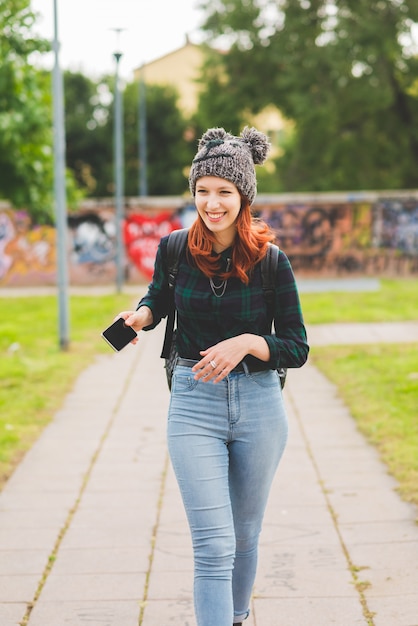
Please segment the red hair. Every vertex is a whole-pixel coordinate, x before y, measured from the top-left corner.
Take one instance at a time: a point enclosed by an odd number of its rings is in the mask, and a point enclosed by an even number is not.
[[[188,238],[188,245],[189,251],[197,267],[208,277],[218,276],[224,279],[234,276],[239,278],[244,284],[248,284],[250,274],[254,266],[266,255],[268,244],[274,240],[274,234],[266,223],[253,217],[248,200],[243,199],[240,211],[236,221],[237,232],[233,247],[232,258],[232,266],[230,271],[226,273],[220,272],[220,255],[212,255],[213,244],[217,241],[214,235],[207,227],[199,215],[196,220],[190,228]]]

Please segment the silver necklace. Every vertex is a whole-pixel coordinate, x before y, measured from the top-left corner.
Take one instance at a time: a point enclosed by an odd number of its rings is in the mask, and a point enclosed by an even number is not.
[[[211,290],[215,297],[220,298],[224,295],[228,283],[228,279],[225,279],[221,281],[219,285],[216,285],[213,280],[211,276],[209,279]],[[228,258],[227,261],[226,272],[228,272],[230,268],[231,263],[231,259]]]
[[[227,285],[228,281],[227,279],[222,281],[219,285],[215,285],[215,284],[212,278],[210,276],[209,280],[211,288],[212,291],[215,297],[220,298],[223,296],[226,290]]]

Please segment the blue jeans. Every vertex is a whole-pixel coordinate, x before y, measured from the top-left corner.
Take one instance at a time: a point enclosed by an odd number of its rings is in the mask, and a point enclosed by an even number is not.
[[[256,572],[259,534],[271,484],[287,441],[287,422],[278,375],[274,370],[253,373],[233,372],[219,383],[195,381],[191,369],[184,366],[177,366],[174,373],[168,420],[168,444],[171,460],[181,493],[191,531],[194,554],[194,602],[198,626],[229,626],[248,617],[251,594]]]

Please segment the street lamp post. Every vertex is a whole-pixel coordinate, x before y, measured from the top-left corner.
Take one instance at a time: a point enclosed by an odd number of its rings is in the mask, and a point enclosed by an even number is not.
[[[124,170],[123,147],[123,116],[121,91],[119,81],[119,64],[123,54],[115,51],[114,56],[116,62],[115,79],[115,93],[114,122],[114,169],[115,185],[116,249],[116,286],[119,293],[122,289],[124,278],[124,251],[122,227],[123,223],[123,209],[124,187],[123,174]],[[121,29],[114,29],[119,33]]]
[[[139,187],[139,196],[148,196],[147,173],[147,125],[146,102],[146,86],[144,73],[145,73],[144,64],[141,69],[139,83],[139,162],[140,166]]]
[[[59,345],[62,350],[67,350],[69,346],[68,275],[67,242],[66,190],[65,185],[65,135],[63,78],[59,63],[58,21],[57,14],[57,0],[54,0],[54,32],[53,47],[55,58],[53,73],[53,119],[54,141],[54,188],[57,240],[57,270],[59,317]]]

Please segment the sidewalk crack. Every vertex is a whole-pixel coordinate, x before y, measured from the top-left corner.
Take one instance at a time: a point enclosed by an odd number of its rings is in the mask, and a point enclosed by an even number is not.
[[[363,614],[366,620],[367,626],[376,626],[373,618],[375,614],[369,609],[365,593],[366,589],[370,586],[369,582],[361,580],[359,576],[359,572],[368,568],[356,566],[352,560],[348,549],[343,539],[338,523],[338,517],[330,501],[328,494],[306,432],[299,409],[292,393],[288,390],[288,396],[298,423],[307,451],[316,475],[336,532],[353,581],[353,584],[358,594]]]
[[[140,603],[140,611],[138,623],[138,626],[142,626],[144,618],[144,615],[148,599],[148,593],[154,557],[157,537],[160,524],[163,500],[166,486],[169,461],[168,453],[166,453],[162,475],[159,496],[157,506],[157,510],[155,523],[153,527],[151,539],[151,548],[149,556],[149,562],[145,581],[143,597]]]
[[[19,622],[19,626],[28,626],[31,614],[40,596],[50,574],[58,554],[62,542],[79,507],[83,495],[85,491],[97,460],[113,425],[118,411],[134,372],[135,367],[133,366],[130,371],[125,381],[120,394],[116,401],[112,411],[111,416],[100,439],[97,449],[93,454],[89,465],[84,477],[77,497],[67,516],[63,526],[58,535],[51,553],[48,558],[48,561],[43,572],[32,602],[28,603],[24,618]],[[134,366],[141,356],[140,350],[133,360]]]

